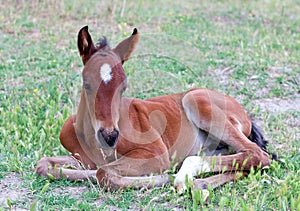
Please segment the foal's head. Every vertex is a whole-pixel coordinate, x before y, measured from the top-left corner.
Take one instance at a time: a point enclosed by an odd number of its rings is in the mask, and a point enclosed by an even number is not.
[[[78,48],[84,67],[82,74],[83,79],[82,100],[85,101],[87,109],[86,115],[88,115],[95,133],[95,137],[101,148],[105,149],[115,147],[116,145],[119,133],[118,123],[119,117],[119,109],[121,100],[121,96],[126,87],[126,76],[122,65],[129,57],[135,46],[138,41],[138,32],[135,28],[131,36],[120,43],[113,49],[109,47],[105,39],[100,42],[98,46],[95,46],[88,31],[88,27],[84,26],[78,33]]]

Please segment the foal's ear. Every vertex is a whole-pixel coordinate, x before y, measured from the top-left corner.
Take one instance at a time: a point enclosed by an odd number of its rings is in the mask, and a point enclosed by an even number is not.
[[[88,26],[83,26],[85,27],[81,28],[78,34],[78,37],[77,44],[80,55],[82,59],[83,64],[85,64],[89,59],[92,55],[92,54],[96,52],[96,49],[94,45],[91,37],[88,31]]]
[[[130,55],[133,51],[139,39],[139,35],[137,30],[135,27],[131,36],[124,40],[116,46],[113,50],[116,54],[120,56],[122,63],[123,63],[129,59]]]

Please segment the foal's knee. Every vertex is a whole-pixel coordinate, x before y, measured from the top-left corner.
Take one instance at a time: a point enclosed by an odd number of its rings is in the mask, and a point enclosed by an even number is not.
[[[125,186],[122,185],[122,176],[119,175],[112,172],[108,169],[103,168],[99,168],[97,171],[96,176],[98,184],[101,188],[112,190],[116,190],[124,188]]]

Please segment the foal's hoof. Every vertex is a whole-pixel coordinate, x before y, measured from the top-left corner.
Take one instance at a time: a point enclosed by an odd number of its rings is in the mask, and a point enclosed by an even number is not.
[[[176,189],[178,194],[181,195],[182,195],[189,190],[192,190],[194,188],[193,179],[193,178],[187,175],[186,176],[188,177],[182,177],[184,176],[180,175],[177,174],[174,181],[174,185]]]
[[[177,173],[179,174],[175,175],[174,183],[174,187],[176,188],[178,194],[182,195],[184,193],[188,190],[187,184],[190,188],[193,188],[193,177],[187,174],[183,174]]]
[[[252,167],[256,167],[260,166],[262,168],[270,165],[271,162],[270,155],[267,153],[258,148],[257,150],[246,150],[245,153],[245,161],[248,161],[244,163],[244,166],[241,166],[245,169],[249,169]]]
[[[48,172],[49,172],[49,168],[50,164],[48,161],[48,159],[44,157],[45,158],[43,158],[40,160],[39,160],[36,168],[35,171],[39,176],[47,176]]]
[[[195,181],[189,183],[190,185],[190,191],[192,192],[188,193],[192,195],[192,196],[205,203],[207,203],[209,199],[209,192],[207,189],[207,183],[203,182],[194,182],[197,180],[193,180]],[[187,192],[188,189],[185,183],[178,183],[176,184],[175,185],[178,195],[182,195]]]
[[[59,177],[55,171],[55,166],[53,170],[53,167],[49,161],[47,157],[45,157],[40,160],[39,160],[36,168],[35,171],[38,175],[43,177],[47,177],[51,179],[59,178]]]
[[[192,192],[193,199],[194,197],[198,202],[202,202],[201,201],[205,203],[206,204],[208,203],[209,199],[209,191],[206,189],[195,189]]]
[[[185,184],[183,183],[179,183],[181,184],[177,184],[175,185],[177,193],[180,195],[183,195],[187,190],[187,188]]]

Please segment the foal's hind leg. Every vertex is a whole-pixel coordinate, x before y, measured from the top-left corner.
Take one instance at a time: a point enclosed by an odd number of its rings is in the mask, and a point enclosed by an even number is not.
[[[193,182],[193,189],[196,190],[202,190],[202,198],[206,200],[205,201],[209,198],[209,194],[208,187],[214,189],[227,183],[231,181],[232,181],[243,178],[246,174],[242,172],[236,172],[234,173],[228,172],[225,173],[212,176],[206,178],[196,179]]]
[[[221,141],[232,147],[237,153],[237,155],[233,157],[223,156],[220,157],[222,164],[215,167],[214,171],[220,170],[225,166],[229,168],[226,170],[231,170],[234,158],[241,169],[249,170],[251,166],[256,167],[261,163],[262,167],[270,164],[270,159],[268,153],[264,152],[258,145],[252,142],[246,137],[250,135],[251,127],[251,120],[242,107],[233,99],[229,97],[210,90],[200,89],[201,90],[190,91],[183,99],[183,106],[190,121],[194,123],[197,127],[213,136],[217,140]],[[242,163],[247,159],[248,160],[246,164]]]
[[[196,179],[193,181],[194,189],[207,189],[208,187],[212,187],[210,188],[214,189],[227,183],[231,181],[232,181],[243,178],[246,174],[242,172],[236,172],[234,173],[228,172],[225,173],[212,176],[206,178]]]
[[[203,158],[195,156],[189,157],[184,162],[175,179],[175,185],[178,189],[186,187],[185,186],[184,182],[186,175],[191,181],[198,171],[205,172],[218,172],[240,170],[238,171],[249,170],[251,167],[266,166],[270,164],[270,160],[269,155],[265,152],[257,145],[249,140],[246,136],[249,136],[251,128],[251,121],[243,109],[236,101],[231,98],[206,89],[189,92],[183,99],[183,106],[190,121],[194,123],[199,128],[205,131],[211,135],[217,140],[221,141],[232,147],[238,154],[219,156],[208,156],[203,159]]]

